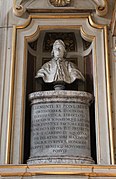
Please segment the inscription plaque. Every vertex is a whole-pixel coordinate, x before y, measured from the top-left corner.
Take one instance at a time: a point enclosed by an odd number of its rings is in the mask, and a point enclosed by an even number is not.
[[[68,157],[69,158],[75,160],[77,159],[78,163],[92,163],[90,145],[90,129],[89,106],[89,102],[93,97],[89,94],[85,93],[80,97],[78,92],[72,92],[71,90],[70,98],[67,99],[67,95],[63,92],[63,94],[59,92],[53,92],[51,90],[48,96],[39,94],[39,92],[30,97],[32,101],[31,124],[31,143],[30,158],[27,163],[39,163],[43,161],[43,159],[45,164],[46,158],[50,158],[49,161],[55,158],[55,160],[60,158],[64,159]],[[43,102],[38,98],[44,98]],[[57,95],[57,97],[54,96]]]

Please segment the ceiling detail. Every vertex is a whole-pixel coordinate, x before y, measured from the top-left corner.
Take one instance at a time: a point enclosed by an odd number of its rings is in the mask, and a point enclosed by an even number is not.
[[[71,1],[72,0],[49,0],[52,5],[57,7],[61,7],[65,6],[70,5]]]

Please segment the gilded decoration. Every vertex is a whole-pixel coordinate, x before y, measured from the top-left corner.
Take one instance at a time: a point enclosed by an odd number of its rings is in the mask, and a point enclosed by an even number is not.
[[[72,0],[49,0],[52,5],[57,7],[61,7],[65,6],[70,5],[71,1]]]

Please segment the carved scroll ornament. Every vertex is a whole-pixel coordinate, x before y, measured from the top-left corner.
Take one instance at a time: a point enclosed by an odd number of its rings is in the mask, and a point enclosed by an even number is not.
[[[107,14],[108,10],[108,4],[107,0],[92,0],[96,7],[96,14],[99,16],[105,16]]]
[[[22,0],[13,0],[13,12],[16,16],[20,17],[21,16],[25,13],[26,9],[22,4],[21,6]]]
[[[71,0],[49,0],[52,5],[57,7],[61,7],[69,5],[71,2]]]

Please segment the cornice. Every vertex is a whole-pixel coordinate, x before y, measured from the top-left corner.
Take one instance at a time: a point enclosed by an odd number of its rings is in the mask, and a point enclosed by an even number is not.
[[[75,14],[77,15],[69,14],[71,15],[63,14],[62,15],[56,14],[55,17],[52,13],[52,15],[47,15],[41,14],[43,15],[30,15],[25,23],[19,26],[16,26],[17,29],[23,29],[27,27],[31,24],[32,19],[71,19],[84,18],[84,19],[89,17],[90,14]]]
[[[60,19],[58,18],[63,19],[76,19],[81,18],[79,19],[83,18],[86,19],[84,18],[88,19],[88,21],[91,27],[98,29],[102,29],[106,26],[108,25],[98,24],[96,24],[93,20],[90,14],[88,13],[86,14],[74,14],[76,15],[72,14],[68,15],[69,14],[63,14],[61,15],[57,14],[54,16],[53,14],[49,15],[43,15],[45,14],[39,15],[29,15],[29,16],[26,22],[23,24],[19,26],[16,26],[17,29],[23,29],[27,27],[31,24],[32,19]]]
[[[24,4],[24,1],[26,0],[13,0],[13,11],[14,15],[18,16],[19,17],[23,16],[26,11],[28,12],[27,8],[29,4],[30,0],[25,2]],[[105,16],[107,14],[108,10],[108,4],[107,0],[91,0],[91,3],[94,4],[95,9],[94,7],[93,10],[96,10],[96,14],[99,16]],[[79,11],[81,10],[77,8],[75,12],[75,8],[69,8],[69,6],[67,10],[66,8],[64,9],[65,8],[60,9],[61,12],[64,13],[66,12],[66,10],[72,13],[74,13]],[[59,6],[57,6],[57,9],[52,9],[50,7],[50,11],[49,9],[33,9],[34,14],[35,13],[40,12],[45,12],[45,10],[49,11],[51,12],[52,10],[55,11],[55,10],[58,11]],[[88,10],[86,9],[82,9],[82,13],[84,10]],[[63,7],[63,5],[61,6]],[[56,1],[57,3],[57,0]]]

